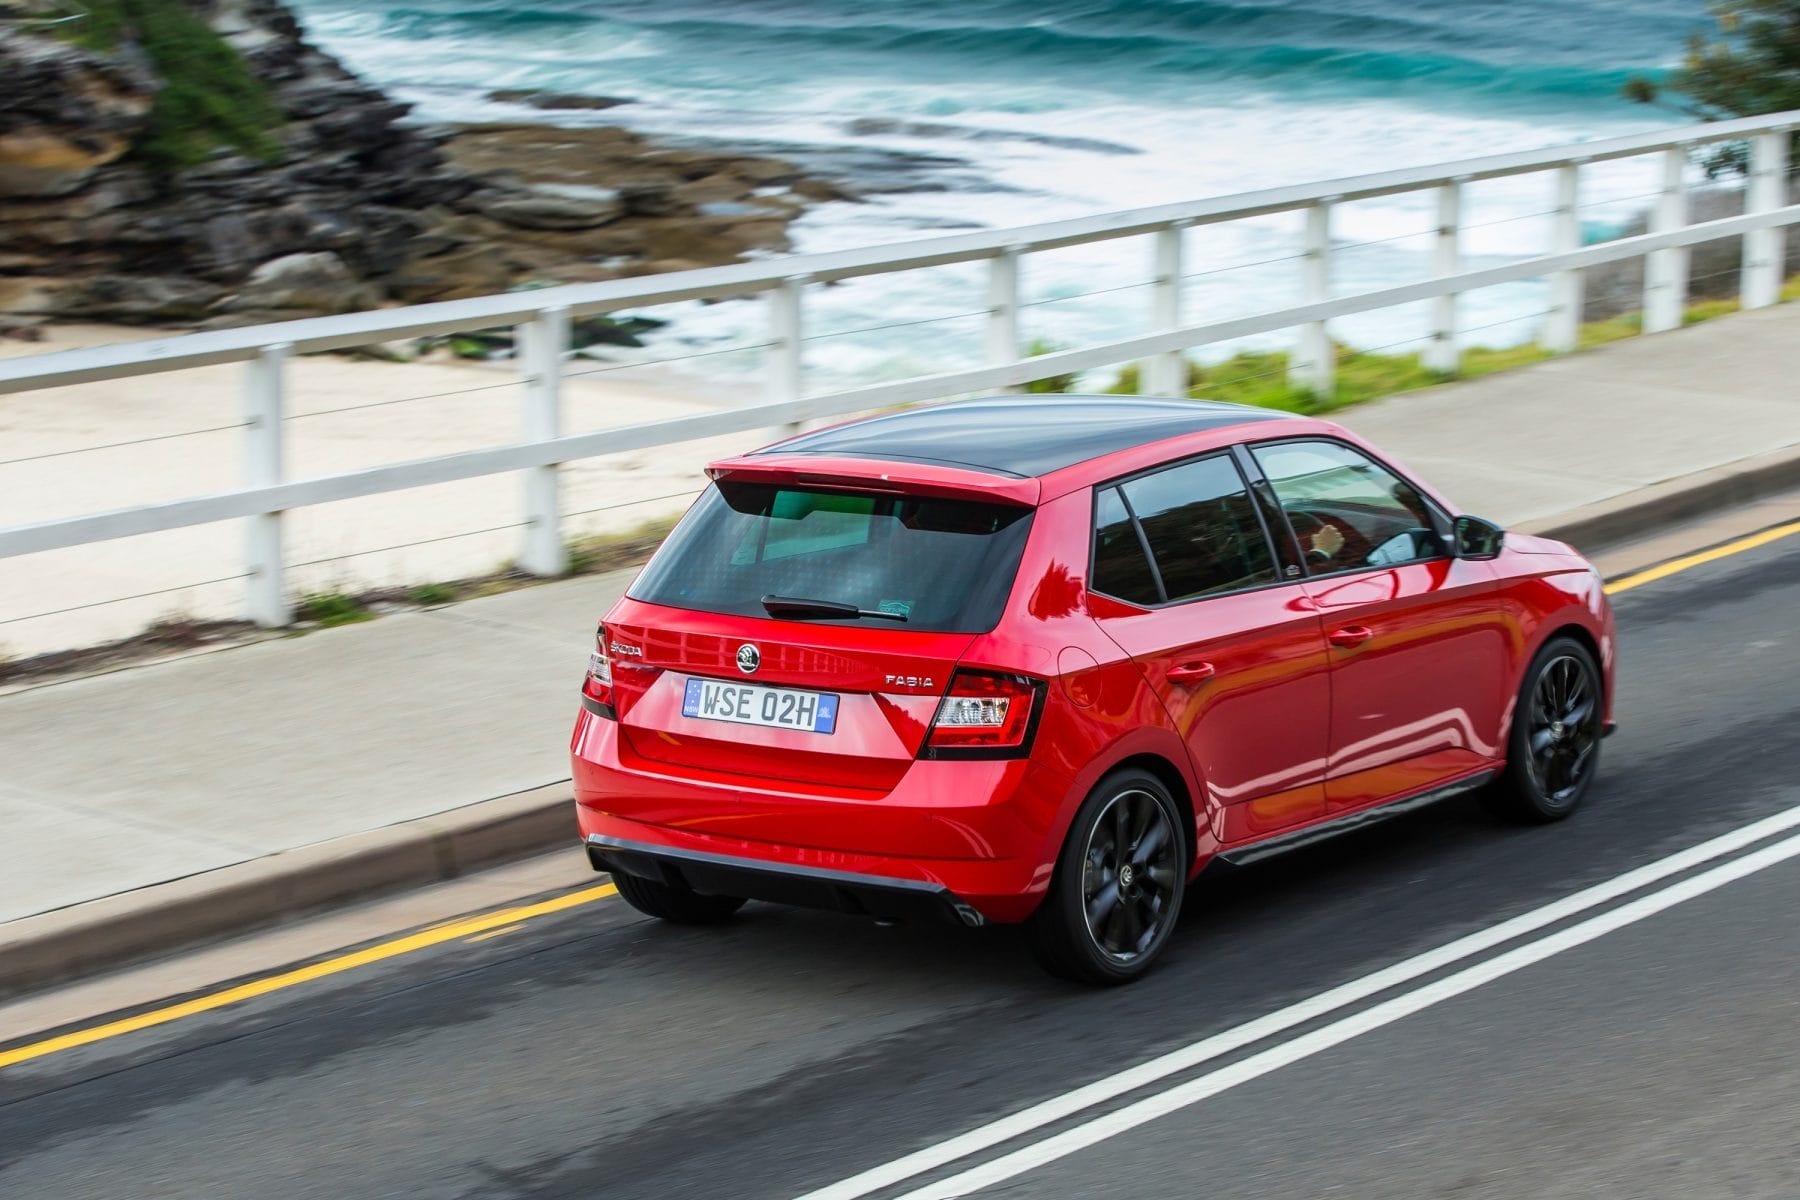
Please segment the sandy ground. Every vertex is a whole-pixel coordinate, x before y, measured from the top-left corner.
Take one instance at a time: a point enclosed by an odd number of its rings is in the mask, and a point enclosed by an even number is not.
[[[0,527],[228,490],[244,480],[243,366],[231,365],[0,396]],[[242,614],[243,533],[240,522],[223,523],[0,560],[0,654],[21,657],[129,636],[162,617],[233,618]],[[512,366],[454,361],[397,364],[312,355],[289,365],[287,475],[296,479],[504,444],[520,436],[522,391]],[[297,593],[417,583],[486,574],[516,556],[522,519],[521,482],[513,476],[497,476],[297,510],[286,519],[290,591]],[[703,463],[756,441],[753,433],[586,460],[562,468],[565,536],[620,530],[681,511],[704,482]],[[599,430],[713,410],[735,401],[742,384],[710,390],[705,381],[625,369],[578,377],[607,364],[574,360],[563,394],[566,431]],[[159,336],[155,331],[88,325],[51,328],[43,342],[0,341],[0,355],[17,356]]]

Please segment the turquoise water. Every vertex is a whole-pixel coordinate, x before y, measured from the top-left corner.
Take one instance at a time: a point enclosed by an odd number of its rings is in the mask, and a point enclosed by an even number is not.
[[[953,229],[1017,224],[1618,134],[1684,120],[1618,98],[1625,77],[1666,66],[1707,18],[1699,0],[1508,0],[1504,2],[1076,0],[536,0],[532,3],[432,0],[377,7],[350,0],[301,0],[298,6],[317,40],[434,120],[517,119],[618,122],[665,136],[722,140],[784,152],[870,189],[868,204],[820,206],[795,229],[801,251],[897,241]],[[929,339],[913,330],[842,332],[982,307],[979,272],[951,268],[832,289],[815,303],[811,329],[831,335],[808,349],[813,382],[825,385],[975,360],[980,320],[947,323]],[[1034,258],[1027,273],[1029,333],[1062,345],[1131,332],[1146,305],[1147,249],[1117,245]],[[1189,316],[1229,316],[1292,301],[1297,283],[1292,219],[1270,218],[1190,234]],[[1429,197],[1344,205],[1336,217],[1335,285],[1344,292],[1414,278],[1429,265]],[[1469,255],[1497,262],[1545,245],[1548,178],[1476,184],[1468,190]],[[1472,341],[1500,344],[1532,337],[1543,289],[1529,283],[1472,295],[1464,304]],[[1584,194],[1584,218],[1598,228],[1629,218],[1651,186],[1646,162],[1597,167]],[[663,350],[761,340],[750,306],[722,305],[677,321]],[[528,87],[627,97],[635,103],[598,114],[548,114],[488,100],[493,88]],[[1392,345],[1422,332],[1423,309],[1347,318],[1337,334],[1363,346]],[[752,369],[750,356],[707,361],[711,370]]]

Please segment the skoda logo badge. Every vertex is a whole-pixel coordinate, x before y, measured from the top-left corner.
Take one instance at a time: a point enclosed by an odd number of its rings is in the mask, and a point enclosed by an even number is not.
[[[760,651],[754,644],[747,643],[740,646],[736,653],[736,664],[739,670],[746,674],[754,674],[760,666]]]

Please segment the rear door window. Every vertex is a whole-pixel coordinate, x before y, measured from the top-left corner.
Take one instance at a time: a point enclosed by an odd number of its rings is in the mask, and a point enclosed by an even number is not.
[[[707,491],[634,583],[629,595],[641,601],[690,610],[767,618],[761,599],[769,595],[828,601],[904,616],[906,622],[881,622],[885,627],[936,632],[983,632],[996,625],[1016,575],[1030,525],[1029,508],[921,495],[880,495],[784,485],[722,481]],[[880,618],[808,619],[811,624],[874,624]]]
[[[1161,603],[1163,598],[1157,576],[1144,550],[1137,525],[1126,508],[1116,488],[1106,488],[1099,495],[1097,504],[1093,578],[1094,590],[1136,604],[1149,606]]]
[[[1240,471],[1227,454],[1183,463],[1131,479],[1100,493],[1096,512],[1095,585],[1098,590],[1141,605],[1176,602],[1278,582],[1277,571],[1267,537]],[[1150,561],[1143,561],[1146,544]]]

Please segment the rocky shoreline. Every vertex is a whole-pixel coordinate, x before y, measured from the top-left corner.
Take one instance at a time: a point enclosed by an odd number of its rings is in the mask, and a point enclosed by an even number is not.
[[[0,101],[0,328],[56,319],[212,328],[471,296],[551,283],[594,281],[737,261],[749,252],[787,249],[787,226],[811,203],[852,198],[843,187],[778,158],[665,145],[617,127],[496,124],[447,129],[411,124],[407,110],[307,41],[292,13],[276,0],[185,0],[187,11],[205,22],[194,35],[215,38],[239,57],[272,106],[266,146],[223,146],[194,163],[157,160],[158,106],[176,85],[150,49],[127,40],[105,49],[21,17],[57,7],[31,0],[0,0],[0,70],[13,82]],[[546,94],[541,110],[566,109],[568,98]]]

